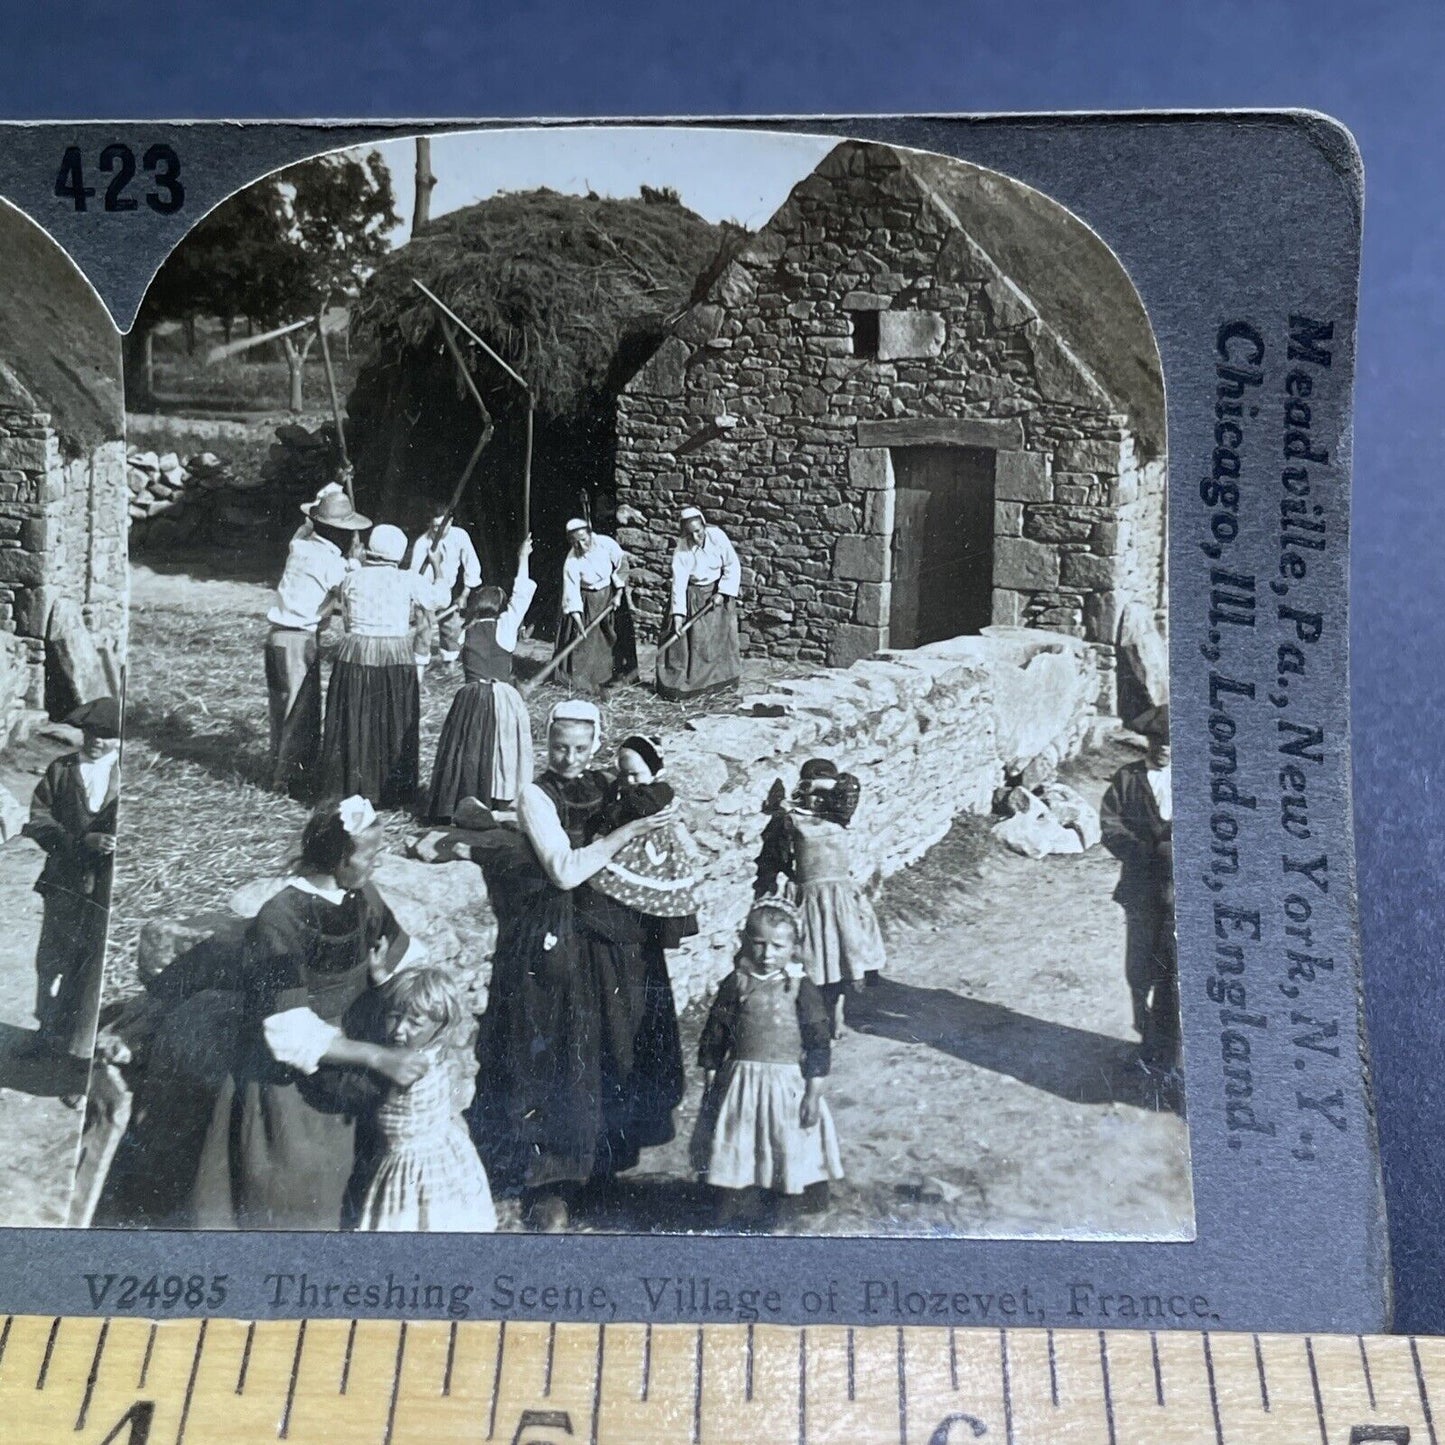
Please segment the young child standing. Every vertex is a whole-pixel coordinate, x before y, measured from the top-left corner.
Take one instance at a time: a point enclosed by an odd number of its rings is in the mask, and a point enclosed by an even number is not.
[[[393,1088],[376,1109],[374,1125],[379,1158],[361,1203],[355,1227],[363,1231],[457,1232],[488,1233],[496,1231],[497,1221],[487,1176],[461,1115],[471,1099],[473,1084],[448,1054],[465,1012],[453,981],[441,969],[419,966],[396,973],[386,985],[381,1015],[388,1043],[432,1055],[432,1066],[410,1086]]]
[[[840,772],[831,759],[806,760],[791,802],[783,798],[781,785],[776,783],[765,808],[774,814],[763,834],[754,896],[765,896],[777,890],[780,878],[793,886],[803,919],[805,963],[809,977],[822,991],[830,1012],[834,1040],[844,1033],[844,993],[876,978],[886,962],[886,953],[875,911],[852,877],[847,830],[860,801],[861,786],[855,775]]]
[[[808,1191],[811,1204],[822,1204],[828,1181],[844,1177],[835,1128],[822,1093],[830,1065],[829,1024],[821,993],[805,974],[800,959],[803,936],[798,910],[783,899],[771,898],[755,901],[745,924],[733,971],[723,982],[709,1012],[697,1054],[707,1082],[702,1109],[692,1140],[692,1160],[702,1179],[719,1191],[720,1223],[746,1211],[748,1196],[799,1196]]]

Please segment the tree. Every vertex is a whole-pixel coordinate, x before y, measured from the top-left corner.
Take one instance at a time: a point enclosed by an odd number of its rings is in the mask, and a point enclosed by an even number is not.
[[[329,303],[353,297],[388,249],[387,234],[398,222],[389,173],[378,152],[363,155],[341,154],[312,159],[245,188],[203,219],[166,261],[148,291],[127,347],[142,367],[150,333],[159,321],[213,315],[228,329],[238,317],[265,331],[316,317]],[[289,371],[289,408],[294,412],[302,409],[304,367],[316,334],[313,327],[280,338]],[[134,406],[150,389],[148,374],[131,386],[128,372],[128,403]]]

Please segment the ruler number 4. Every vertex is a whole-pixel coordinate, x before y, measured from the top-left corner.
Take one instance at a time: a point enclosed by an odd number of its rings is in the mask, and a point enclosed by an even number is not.
[[[155,1403],[149,1400],[139,1400],[132,1404],[97,1445],[148,1445],[155,1411]]]
[[[153,186],[143,194],[147,207],[158,214],[170,215],[182,208],[186,194],[180,180],[180,162],[176,151],[169,144],[157,143],[147,147],[140,160],[140,167],[152,178]],[[104,190],[101,207],[107,212],[132,212],[138,209],[138,199],[126,193],[138,170],[136,155],[129,145],[114,141],[99,152],[98,168],[112,177]],[[55,182],[54,193],[57,198],[70,201],[77,213],[88,210],[88,201],[96,195],[96,187],[85,183],[85,161],[79,146],[69,146],[64,152]]]

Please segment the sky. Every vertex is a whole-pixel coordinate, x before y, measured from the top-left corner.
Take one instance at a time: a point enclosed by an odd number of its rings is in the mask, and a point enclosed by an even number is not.
[[[656,127],[476,131],[432,137],[431,169],[439,182],[431,195],[433,218],[502,192],[546,187],[562,193],[637,196],[641,185],[675,188],[684,204],[710,222],[733,220],[754,231],[767,221],[793,188],[836,143],[837,137]],[[377,145],[389,168],[402,223],[391,236],[394,247],[408,240],[414,196],[415,143],[410,139]]]

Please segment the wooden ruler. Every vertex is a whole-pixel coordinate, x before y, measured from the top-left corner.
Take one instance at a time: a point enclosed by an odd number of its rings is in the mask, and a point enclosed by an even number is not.
[[[968,1441],[1094,1445],[1438,1445],[1434,1401],[1445,1400],[1445,1340],[1379,1337],[964,1329],[458,1323],[375,1321],[266,1322],[13,1317],[0,1326],[0,1439],[21,1445],[240,1445],[284,1440],[300,1445],[432,1445],[495,1441],[517,1445],[953,1445]]]

